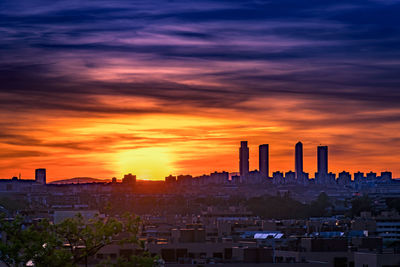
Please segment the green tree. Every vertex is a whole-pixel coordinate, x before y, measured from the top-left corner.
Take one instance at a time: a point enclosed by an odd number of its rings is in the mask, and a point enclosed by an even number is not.
[[[157,266],[155,263],[159,260],[157,257],[153,257],[147,252],[146,252],[141,255],[132,255],[130,258],[120,257],[114,262],[107,260],[98,265],[98,267],[148,267]]]
[[[274,218],[278,219],[299,218],[304,218],[306,215],[306,205],[303,204],[287,196],[282,197],[280,196],[264,196],[262,197],[254,197],[245,202],[245,206],[256,215],[260,216],[263,218]]]
[[[18,215],[15,219],[9,220],[4,217],[1,218],[0,227],[0,231],[2,235],[3,242],[0,242],[0,258],[7,266],[14,266],[25,265],[30,261],[34,262],[36,266],[52,266],[56,267],[60,266],[68,266],[68,264],[64,264],[72,257],[66,251],[62,249],[63,241],[57,236],[53,225],[46,220],[44,220],[36,224],[26,227],[24,223],[24,218]]]
[[[64,237],[57,235],[57,227],[51,223],[47,220],[43,220],[37,224],[35,224],[27,228],[24,232],[25,237],[28,239],[23,252],[26,256],[26,260],[31,260],[38,267],[52,266],[56,267],[69,266],[73,266],[70,262],[72,258],[70,253],[64,249]]]
[[[20,197],[0,197],[0,206],[4,207],[7,210],[11,213],[13,213],[17,211],[22,210],[26,208],[28,204],[25,199],[24,199]]]
[[[63,237],[68,243],[68,247],[73,258],[73,264],[77,264],[83,261],[86,267],[88,258],[89,257],[94,255],[103,247],[113,243],[123,231],[126,237],[118,239],[118,244],[129,243],[133,243],[143,247],[137,238],[140,226],[140,218],[132,215],[124,215],[121,221],[112,217],[105,219],[98,216],[86,222],[82,215],[78,214],[73,218],[69,218],[65,220],[57,226],[57,234]]]
[[[18,217],[12,220],[6,219],[4,216],[0,218],[0,231],[2,238],[2,242],[0,242],[0,260],[9,266],[16,266],[25,265],[31,261],[38,267],[51,266],[55,267],[62,266],[70,267],[83,263],[87,266],[88,257],[95,255],[102,247],[117,242],[118,244],[131,243],[136,244],[143,248],[143,243],[139,242],[138,236],[141,222],[140,218],[132,215],[125,215],[120,219],[109,217],[104,219],[98,216],[89,220],[85,220],[82,215],[78,214],[77,216],[67,219],[59,224],[55,225],[46,220],[25,228],[24,218]],[[126,265],[129,266],[150,266],[146,263],[155,260],[147,254],[145,254],[138,258],[134,258],[132,262],[125,260],[127,264],[134,263],[137,265]]]
[[[9,220],[2,215],[0,226],[0,230],[1,236],[3,240],[0,244],[0,260],[8,266],[17,266],[25,262],[26,256],[22,252],[24,251],[26,239],[25,231],[23,229],[23,218],[18,216],[13,220]]]
[[[373,204],[372,199],[369,198],[368,195],[364,195],[364,196],[356,198],[351,201],[352,206],[351,210],[352,216],[359,216],[361,212],[366,211],[373,211]]]
[[[391,209],[394,209],[398,211],[399,213],[400,211],[400,198],[387,198],[386,201],[387,206]]]
[[[327,210],[331,205],[328,195],[324,192],[321,192],[318,196],[316,200],[311,202],[309,208],[309,216],[313,217],[316,216],[325,216],[328,214],[328,210]]]

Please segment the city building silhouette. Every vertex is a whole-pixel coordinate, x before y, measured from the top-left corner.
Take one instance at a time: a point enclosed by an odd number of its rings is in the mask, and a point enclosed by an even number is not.
[[[303,144],[300,142],[298,142],[295,146],[295,169],[296,179],[300,179],[301,176],[303,172]]]
[[[317,151],[317,161],[318,173],[325,175],[328,173],[328,146],[318,146]]]
[[[240,176],[243,177],[247,176],[249,172],[249,153],[248,142],[246,141],[241,141],[241,146],[239,149],[239,162]]]
[[[267,144],[263,144],[259,146],[259,169],[260,175],[264,178],[269,177],[269,145]]]
[[[35,170],[35,181],[40,184],[46,184],[46,169],[44,168],[40,168]]]

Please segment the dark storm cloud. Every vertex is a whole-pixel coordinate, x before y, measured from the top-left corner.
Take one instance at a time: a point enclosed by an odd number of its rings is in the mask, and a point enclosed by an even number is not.
[[[148,1],[144,2],[120,1],[100,1],[84,3],[77,1],[48,3],[39,1],[12,1],[0,3],[0,91],[4,94],[0,102],[3,108],[9,108],[11,104],[20,109],[55,109],[97,113],[136,113],[169,112],[168,108],[124,108],[101,106],[93,95],[119,95],[151,97],[166,103],[203,107],[210,106],[235,108],[237,103],[253,98],[276,95],[311,98],[317,101],[334,100],[338,103],[350,99],[360,105],[368,105],[372,108],[383,108],[389,104],[395,107],[400,107],[399,83],[400,36],[399,23],[400,4],[396,1],[285,1],[224,1],[216,3],[212,1]],[[220,85],[208,86],[188,85],[181,82],[188,74],[177,74],[176,79],[158,80],[143,78],[138,81],[110,80],[95,81],[85,75],[85,71],[106,67],[98,58],[125,59],[134,61],[143,56],[142,63],[158,62],[162,65],[196,67],[199,62],[208,62],[209,68],[200,74],[193,73],[190,78],[200,80],[207,78]],[[220,62],[245,63],[234,70],[218,66]],[[264,68],[252,66],[251,63],[265,64]],[[270,69],[279,68],[280,72],[270,73]],[[84,62],[68,60],[83,59]]]
[[[3,158],[17,158],[34,157],[38,157],[47,155],[47,153],[43,152],[27,150],[22,150],[24,151],[4,151],[0,152],[0,157]]]
[[[7,68],[0,69],[0,92],[5,94],[0,100],[0,105],[5,109],[11,110],[14,112],[28,110],[54,110],[95,113],[104,114],[116,113],[121,114],[142,114],[170,112],[176,112],[175,106],[187,104],[200,107],[218,107],[222,104],[226,105],[233,104],[246,97],[243,93],[238,92],[230,96],[226,96],[227,91],[217,87],[192,86],[165,81],[151,81],[131,83],[117,82],[102,82],[83,80],[73,77],[49,77],[42,74],[51,71],[51,66],[39,65],[28,65],[30,66]],[[137,96],[155,98],[163,102],[169,103],[171,106],[148,108],[100,105],[95,97],[97,95],[122,96],[133,97]]]

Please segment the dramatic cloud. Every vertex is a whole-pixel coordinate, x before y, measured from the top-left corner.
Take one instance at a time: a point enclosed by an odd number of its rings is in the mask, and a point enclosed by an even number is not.
[[[237,167],[237,144],[242,139],[250,140],[252,167],[256,168],[256,144],[271,143],[271,169],[292,170],[294,142],[304,141],[306,171],[315,172],[315,146],[321,143],[330,145],[331,165],[333,171],[349,170],[378,171],[390,169],[399,177],[400,167],[394,155],[400,144],[398,133],[400,129],[400,56],[399,1],[297,1],[293,0],[271,1],[100,1],[3,1],[0,5],[0,145],[2,152],[0,162],[0,176],[7,177],[20,173],[30,177],[35,167],[47,167],[53,179],[74,176],[108,177],[130,171],[138,173],[143,178],[160,178],[169,172],[184,172],[196,174],[217,170],[235,171]],[[159,170],[150,173],[148,168],[154,168],[155,161]]]

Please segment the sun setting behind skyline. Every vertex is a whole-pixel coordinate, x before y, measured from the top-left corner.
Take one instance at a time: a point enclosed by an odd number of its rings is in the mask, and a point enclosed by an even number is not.
[[[281,9],[285,4],[253,2],[220,2],[204,1],[190,8],[181,1],[149,1],[141,4],[118,1],[108,4],[101,1],[89,4],[55,2],[39,8],[31,8],[32,4],[7,1],[0,4],[2,21],[0,31],[2,51],[0,55],[0,177],[5,178],[21,175],[25,178],[32,178],[34,168],[47,168],[49,181],[83,176],[107,179],[133,173],[140,179],[161,179],[170,174],[184,174],[201,175],[216,171],[238,172],[238,150],[240,140],[250,141],[250,169],[258,169],[258,144],[270,144],[270,172],[294,170],[294,145],[301,140],[304,145],[304,169],[312,175],[316,170],[316,146],[329,145],[330,171],[337,173],[343,171],[392,171],[395,178],[400,175],[398,154],[400,125],[399,67],[397,41],[400,36],[396,27],[397,16],[391,13],[399,5],[390,1],[355,2],[354,6],[343,5],[334,1],[327,3],[301,3],[292,10]],[[388,15],[383,20],[374,15],[377,9]],[[361,13],[369,17],[368,26],[362,17],[354,16]]]
[[[305,171],[312,173],[316,171],[316,146],[322,144],[330,145],[330,171],[339,172],[344,169],[354,172],[360,170],[366,172],[371,170],[382,171],[389,169],[397,173],[397,160],[384,155],[383,151],[396,150],[385,143],[375,141],[387,138],[381,132],[382,128],[374,130],[368,129],[368,123],[360,134],[359,130],[341,127],[333,128],[329,125],[321,125],[330,117],[324,114],[303,116],[302,121],[308,121],[309,129],[298,128],[286,122],[293,105],[283,107],[274,103],[280,101],[269,99],[263,103],[270,103],[269,110],[261,112],[260,108],[257,115],[249,111],[222,110],[202,108],[204,115],[142,114],[134,115],[122,114],[81,117],[67,116],[60,114],[31,114],[32,118],[23,118],[13,121],[20,123],[7,143],[2,145],[3,150],[8,149],[8,158],[3,160],[3,164],[11,167],[3,168],[4,175],[14,176],[21,172],[24,177],[30,177],[34,169],[40,166],[47,166],[50,180],[72,177],[85,176],[102,178],[121,177],[127,173],[135,173],[139,179],[161,179],[170,174],[181,174],[190,173],[196,175],[224,170],[232,172],[238,171],[238,159],[237,152],[239,141],[243,139],[249,140],[250,150],[250,169],[258,169],[258,144],[270,143],[271,171],[294,169],[293,146],[300,139],[305,147]],[[340,137],[348,136],[344,139],[338,139],[332,133],[333,130]],[[300,100],[298,106],[306,105]],[[341,147],[348,144],[347,150]],[[29,128],[29,135],[24,134]],[[318,134],[313,130],[318,128]],[[383,155],[377,154],[381,150]]]

